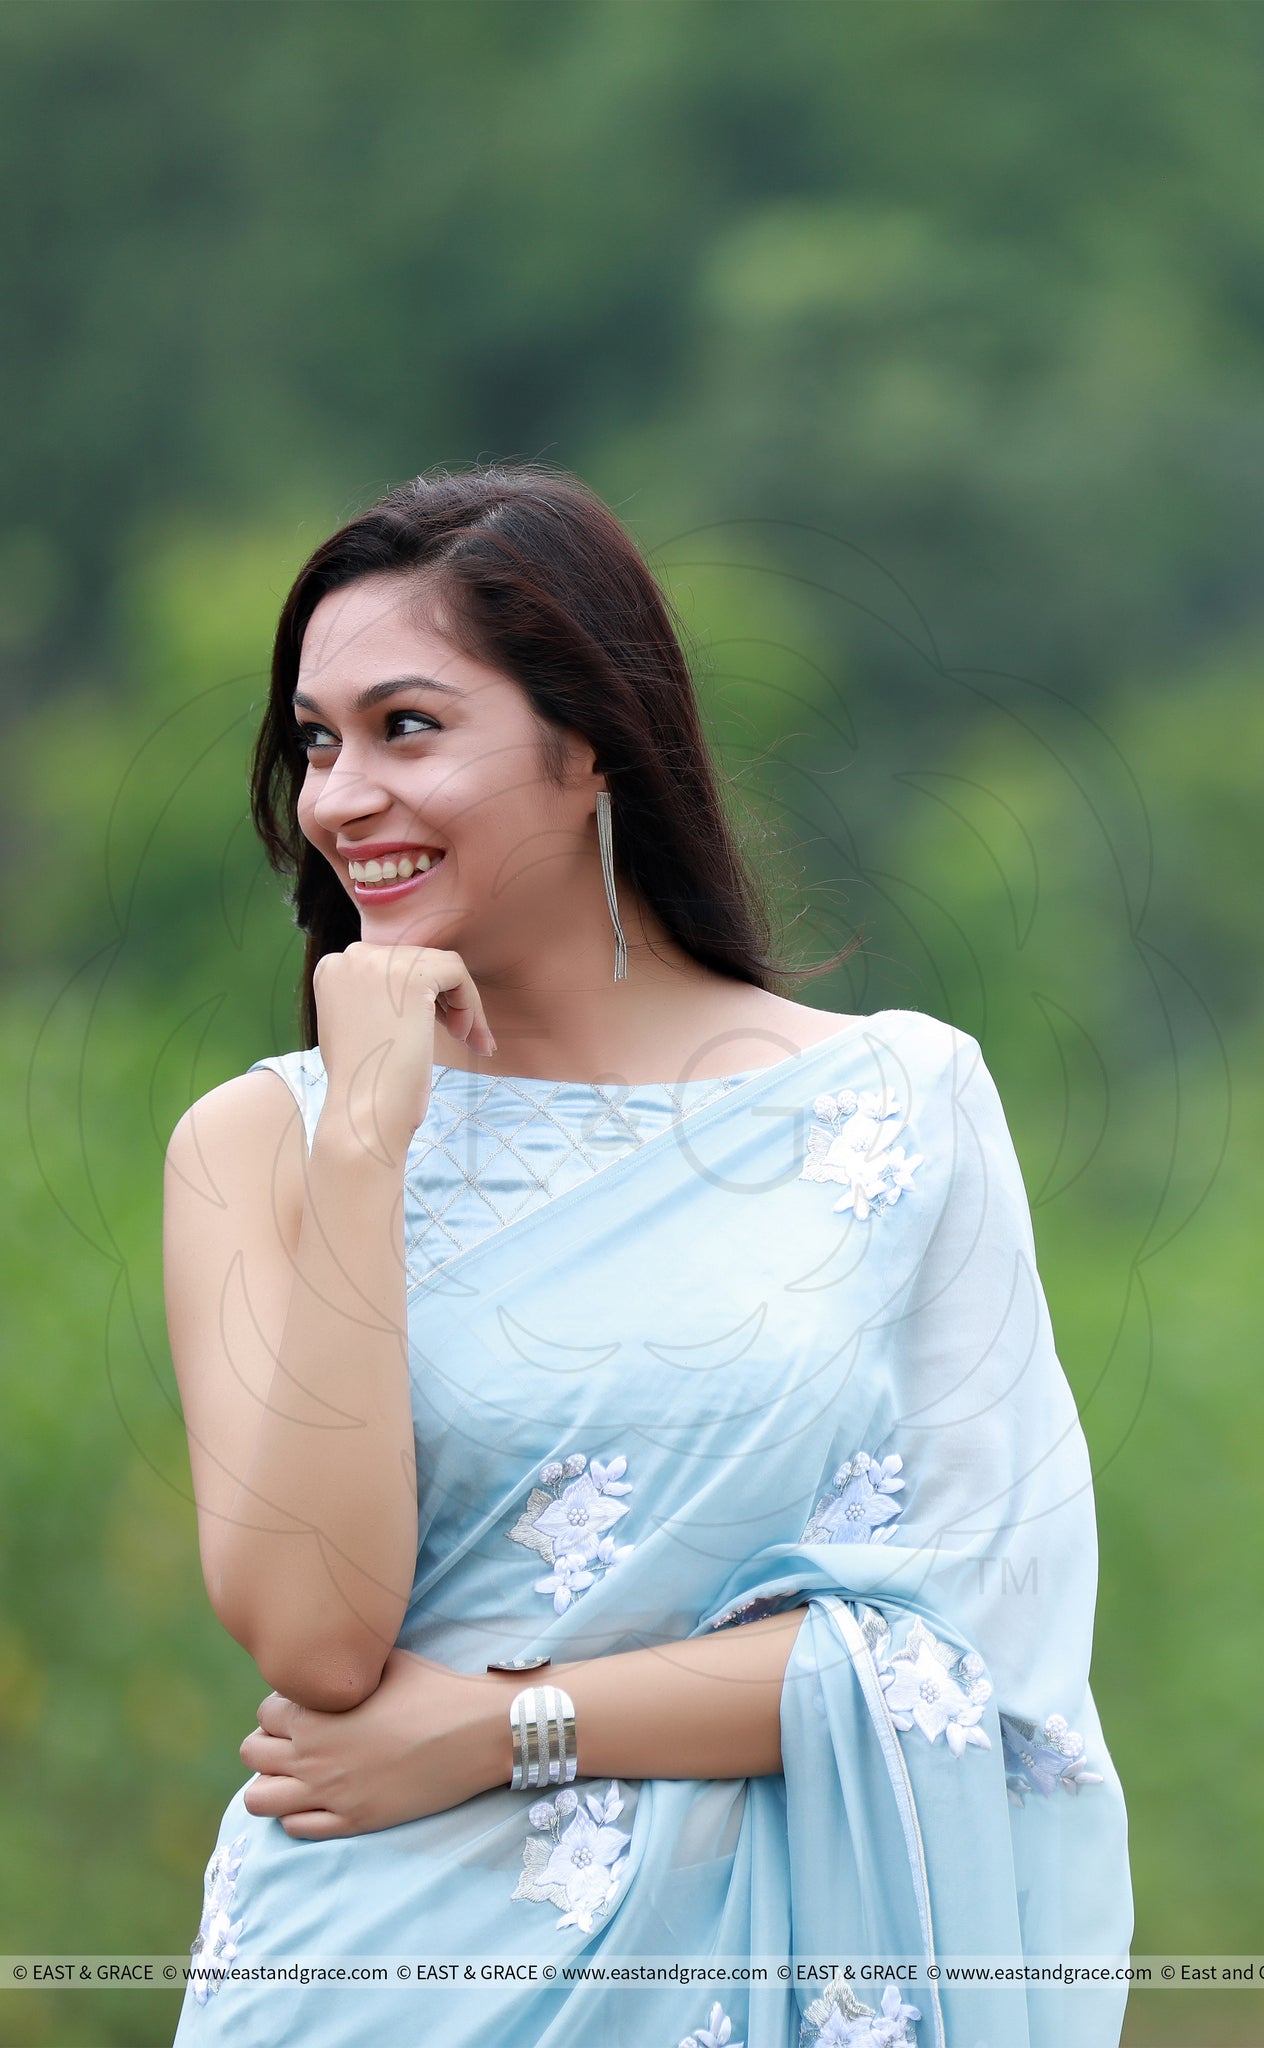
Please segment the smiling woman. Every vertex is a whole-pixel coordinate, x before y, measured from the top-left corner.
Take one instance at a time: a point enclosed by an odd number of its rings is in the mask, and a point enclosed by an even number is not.
[[[165,1252],[168,1308],[211,1604],[273,1689],[239,1748],[252,1777],[230,1800],[208,1868],[178,2046],[582,2048],[949,2048],[1116,2048],[1131,1917],[1124,1805],[1087,1682],[1097,1564],[1087,1448],[1050,1331],[1021,1172],[981,1047],[963,1031],[915,1010],[845,1018],[793,1002],[777,985],[826,970],[773,964],[768,910],[726,816],[681,647],[649,570],[611,513],[574,480],[530,466],[417,479],[331,537],[303,569],[283,608],[253,784],[254,816],[307,934],[301,1047],[264,1057],[186,1112],[169,1145]],[[1084,1990],[1023,1979],[1026,1963],[1075,1957],[1104,1966]],[[987,1956],[1008,1974],[950,1981],[945,1965]]]
[[[618,520],[579,480],[532,464],[416,479],[318,548],[290,591],[275,637],[272,688],[252,775],[255,823],[279,873],[294,876],[294,916],[308,937],[301,1025],[306,1046],[317,1038],[310,980],[318,959],[363,935],[362,910],[392,912],[381,938],[459,945],[472,971],[504,976],[507,943],[519,961],[535,942],[548,960],[571,916],[594,946],[608,914],[596,860],[597,793],[608,794],[614,823],[612,862],[647,960],[673,971],[673,986],[711,984],[721,1028],[753,993],[749,1016],[759,1026],[799,1006],[766,999],[769,990],[832,971],[855,945],[812,967],[772,959],[767,845],[755,860],[739,845],[724,808],[680,640],[662,593]],[[607,1001],[576,1052],[591,1068],[637,1060],[655,1001],[642,988]],[[350,860],[422,846],[445,851],[440,886],[373,893],[351,887]],[[558,1049],[557,1025],[525,991],[501,1036],[545,1055]]]
[[[493,975],[512,938],[519,948],[562,918],[592,919],[595,910],[591,845],[597,789],[591,746],[559,728],[551,770],[542,757],[540,721],[530,698],[515,680],[452,643],[443,598],[396,573],[373,575],[323,597],[305,629],[294,702],[307,770],[294,809],[302,837],[346,883],[361,909],[361,937],[424,945],[446,944],[459,928],[463,953]],[[399,819],[395,835],[383,837],[382,824]],[[443,715],[420,707],[438,696]],[[362,679],[386,670],[383,680],[365,685]],[[410,654],[416,672],[401,674]],[[410,864],[401,878],[399,856]]]

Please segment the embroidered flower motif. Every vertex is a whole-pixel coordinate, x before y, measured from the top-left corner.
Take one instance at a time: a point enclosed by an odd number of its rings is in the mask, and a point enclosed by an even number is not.
[[[745,2048],[744,2042],[731,2040],[733,2020],[725,2014],[721,2003],[717,2001],[711,2005],[706,2025],[698,2028],[680,2041],[679,2048]]]
[[[575,1598],[593,1583],[596,1575],[585,1568],[583,1556],[581,1552],[567,1552],[558,1557],[553,1573],[533,1581],[533,1590],[553,1595],[555,1612],[562,1613]]]
[[[892,1142],[905,1126],[898,1099],[887,1092],[857,1092],[849,1089],[834,1095],[818,1095],[812,1107],[819,1122],[808,1131],[808,1151],[799,1177],[804,1180],[843,1183],[843,1192],[833,1206],[836,1214],[850,1209],[858,1220],[892,1207],[904,1190],[913,1188],[913,1175],[924,1155],[907,1156],[904,1148]],[[899,1119],[891,1129],[883,1129],[894,1119]]]
[[[993,1690],[982,1660],[974,1651],[961,1655],[935,1637],[917,1616],[900,1649],[887,1654],[888,1631],[873,1643],[875,1661],[894,1725],[905,1732],[917,1726],[931,1743],[942,1733],[954,1757],[960,1758],[968,1745],[991,1749],[990,1737],[978,1724]]]
[[[215,1850],[207,1865],[204,1878],[204,1901],[199,1929],[189,1951],[203,1965],[228,1967],[238,1954],[237,1941],[244,1920],[231,1918],[232,1899],[243,1856],[251,1838],[245,1833]],[[220,1989],[219,1979],[209,1976],[194,1984],[194,1998],[205,2006],[211,1993]]]
[[[622,1478],[628,1463],[622,1454],[605,1463],[577,1452],[564,1461],[550,1460],[539,1469],[541,1484],[532,1488],[525,1508],[507,1536],[537,1553],[554,1569],[532,1583],[535,1591],[552,1595],[555,1612],[560,1614],[602,1574],[630,1553],[636,1545],[617,1543],[609,1531],[628,1510],[619,1497],[633,1490]]]
[[[912,2048],[914,2037],[908,2025],[921,2019],[920,2009],[901,2000],[898,1989],[890,1984],[883,1993],[880,2013],[859,2001],[841,1972],[832,1977],[823,1995],[807,2006],[800,2024],[799,2048],[881,2048]]]
[[[584,1933],[591,1932],[595,1914],[606,1912],[616,1893],[628,1860],[622,1853],[631,1837],[612,1823],[624,1805],[613,1779],[605,1795],[587,1794],[582,1804],[573,1788],[562,1788],[553,1800],[535,1801],[528,1811],[530,1825],[549,1834],[548,1842],[535,1835],[525,1842],[523,1871],[511,1897],[551,1902],[566,1909],[556,1923],[557,1928],[575,1925]]]
[[[860,1450],[834,1473],[831,1492],[819,1500],[800,1540],[811,1543],[858,1543],[889,1541],[894,1532],[894,1519],[903,1506],[890,1496],[903,1489],[906,1481],[896,1476],[902,1469],[902,1457],[893,1454],[879,1460]]]
[[[1065,1718],[1057,1713],[1048,1716],[1042,1730],[1034,1723],[1003,1713],[999,1715],[1008,1796],[1012,1804],[1021,1808],[1028,1792],[1034,1790],[1049,1798],[1058,1785],[1074,1795],[1082,1785],[1102,1783],[1102,1775],[1088,1770],[1083,1735],[1069,1728]]]

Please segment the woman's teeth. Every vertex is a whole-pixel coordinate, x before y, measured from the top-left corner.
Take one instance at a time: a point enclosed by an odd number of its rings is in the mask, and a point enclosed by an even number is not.
[[[422,852],[413,859],[406,855],[382,860],[372,859],[365,862],[350,861],[347,865],[351,880],[363,883],[391,882],[411,878],[415,872],[425,872],[444,858],[442,854],[432,855]]]

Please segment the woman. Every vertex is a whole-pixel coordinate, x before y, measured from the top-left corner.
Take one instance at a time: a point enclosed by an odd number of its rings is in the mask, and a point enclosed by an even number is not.
[[[1126,1956],[1131,1924],[1124,1807],[1087,1684],[1097,1564],[1088,1454],[1050,1331],[1020,1169],[977,1041],[914,1010],[839,1018],[778,994],[759,889],[727,826],[678,638],[650,572],[612,514],[573,478],[527,465],[417,480],[352,521],[313,554],[284,603],[254,777],[254,818],[308,935],[301,1051],[261,1060],[190,1109],[170,1140],[165,1237],[169,1329],[188,1427],[204,1572],[214,1611],[273,1688],[240,1752],[253,1776],[229,1804],[210,1866],[177,2042],[329,2048],[404,2042],[789,2048],[846,2043],[1114,2048],[1124,1989],[1021,1980],[1025,1960]],[[1009,1961],[1006,1980],[950,1981],[957,1957]],[[644,1972],[632,1981],[562,1978],[575,1960]],[[297,1959],[379,1978],[268,1976]]]

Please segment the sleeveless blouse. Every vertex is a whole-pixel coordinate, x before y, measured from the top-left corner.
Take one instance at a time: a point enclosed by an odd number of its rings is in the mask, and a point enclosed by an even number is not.
[[[613,1085],[483,1074],[436,1064],[425,1117],[410,1146],[405,1173],[406,1264],[410,1297],[431,1272],[550,1201],[741,1084],[762,1069],[680,1082]],[[249,1070],[275,1071],[296,1096],[310,1148],[325,1096],[327,1078],[318,1048],[258,1059]]]

